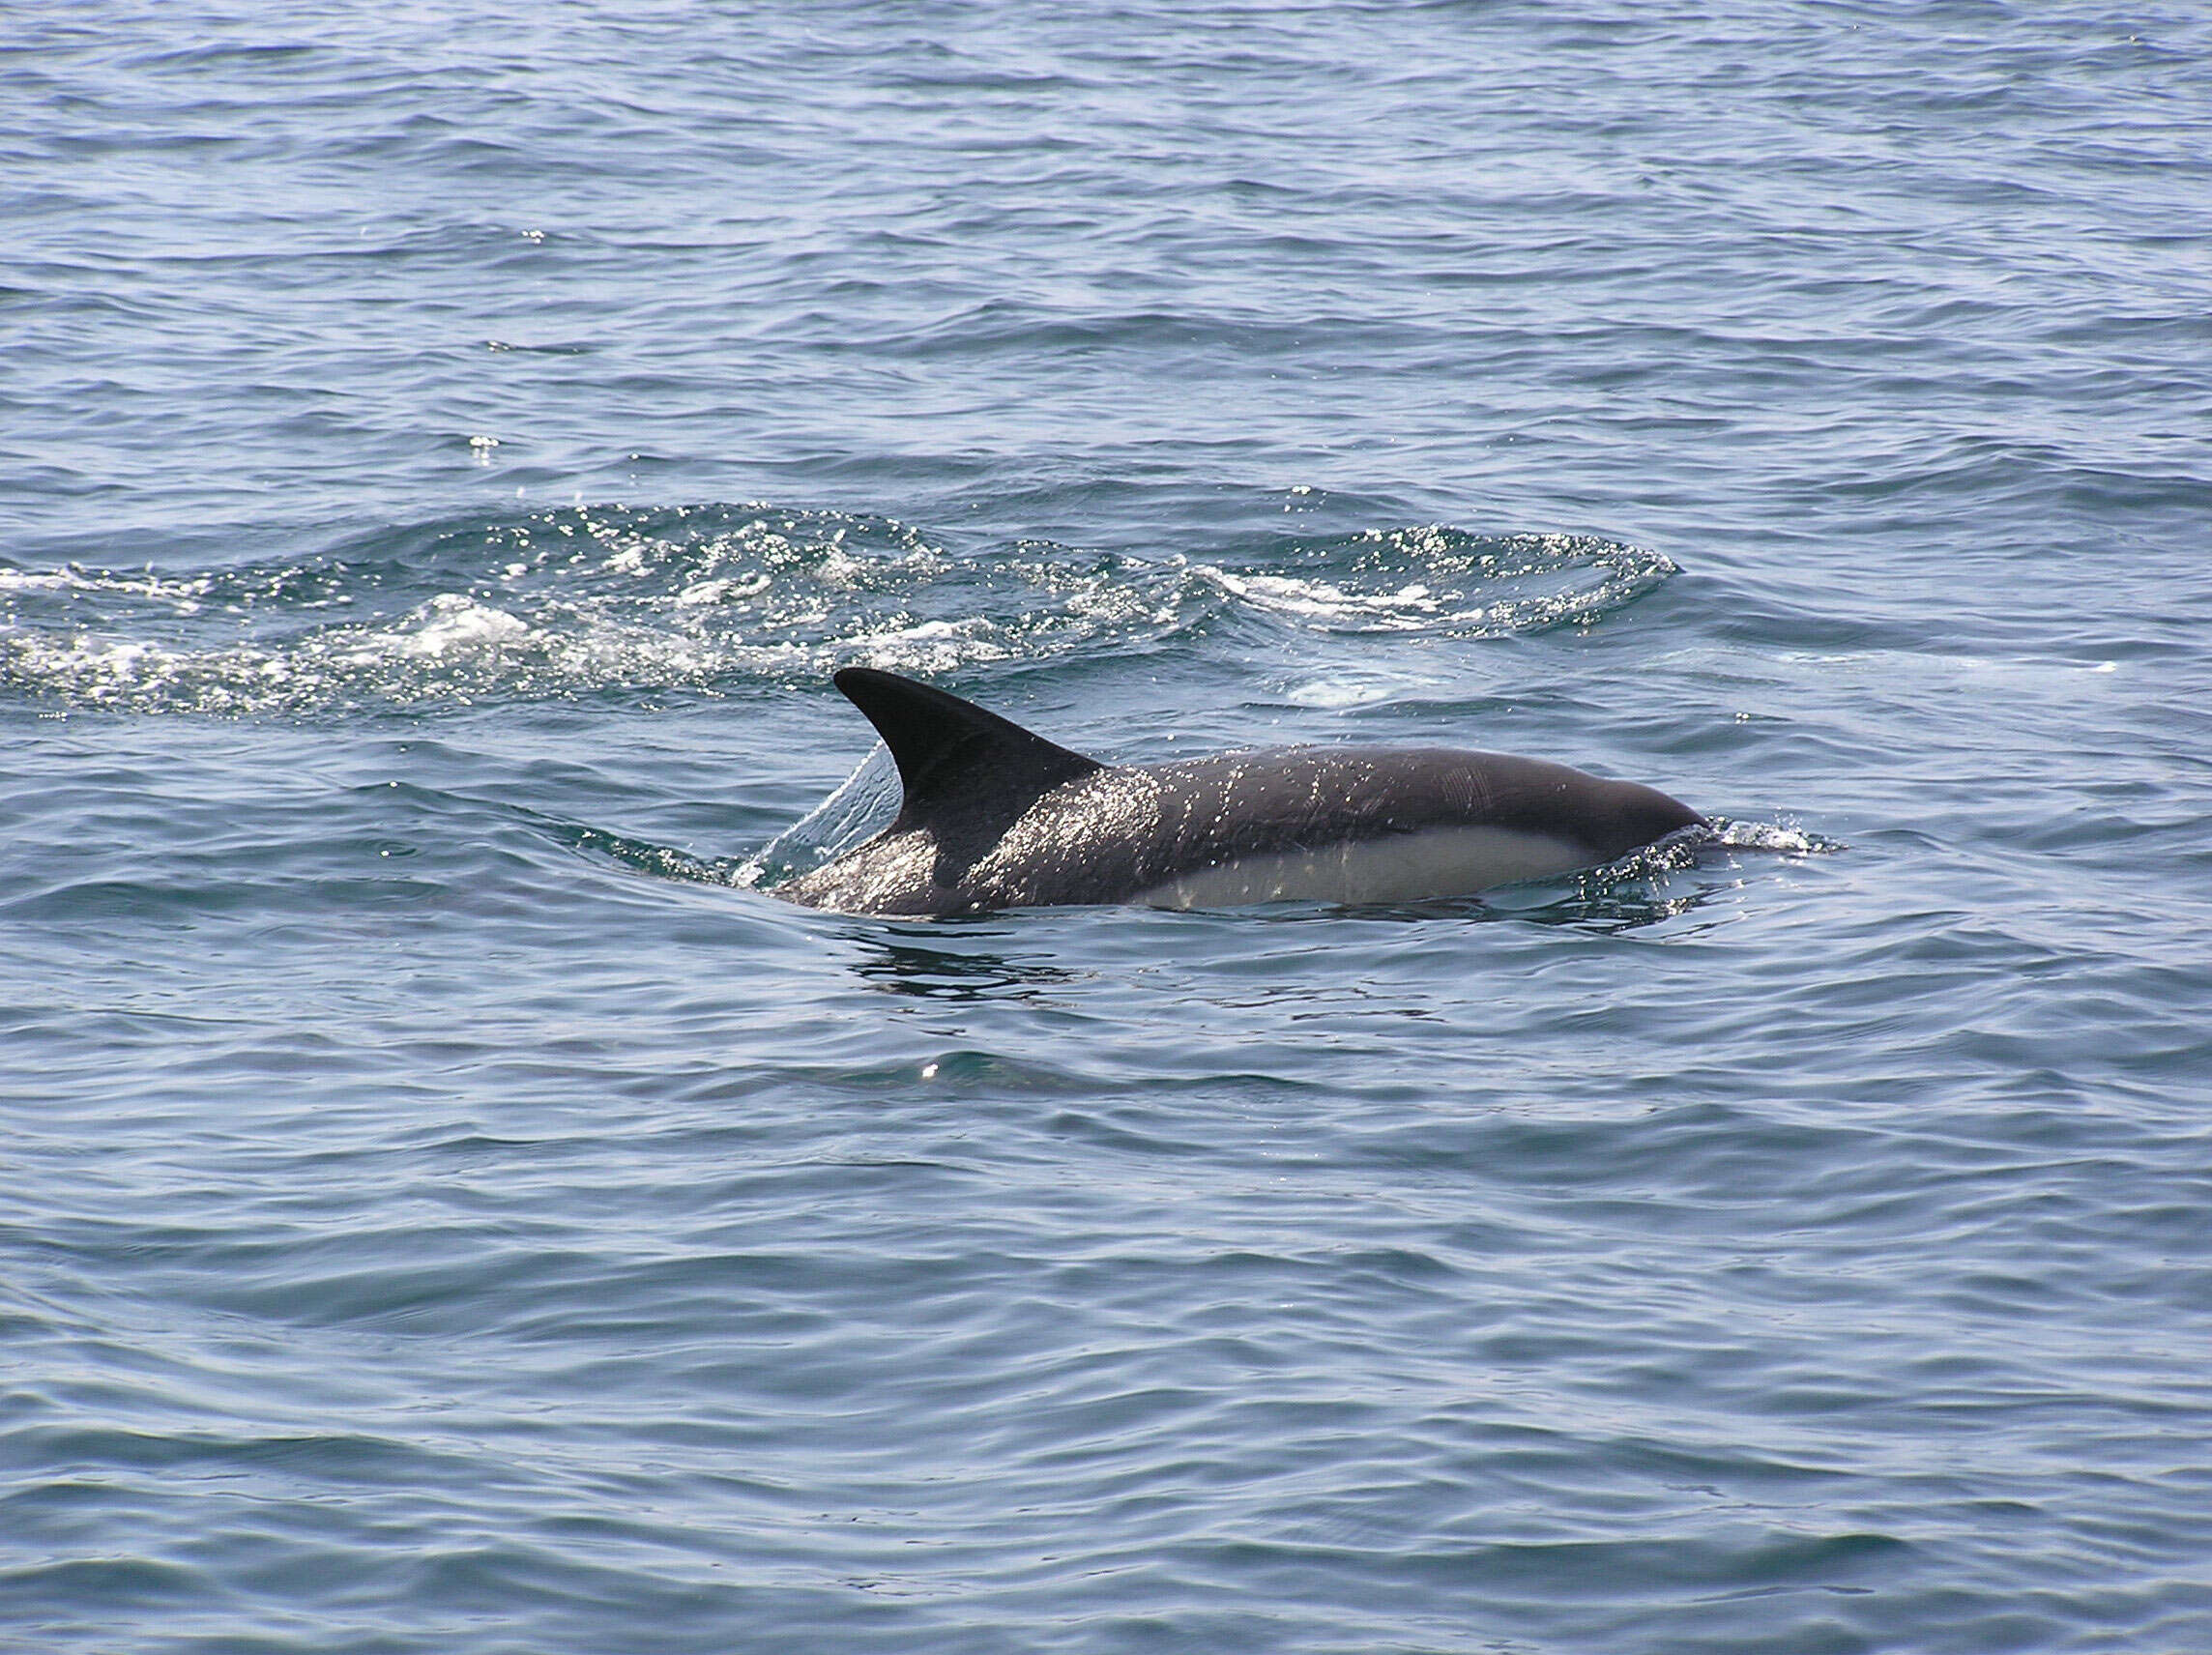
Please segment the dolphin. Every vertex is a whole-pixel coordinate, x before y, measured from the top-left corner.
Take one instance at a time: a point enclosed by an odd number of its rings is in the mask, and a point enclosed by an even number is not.
[[[1181,910],[1296,900],[1343,904],[1396,903],[1455,896],[1611,861],[1706,819],[1663,793],[1540,760],[1443,748],[1295,747],[1240,752],[1142,767],[1109,766],[1062,747],[988,711],[933,687],[879,670],[854,667],[836,672],[833,683],[871,721],[889,750],[903,786],[903,804],[889,828],[819,868],[773,886],[771,895],[804,906],[860,915],[948,916],[1033,906],[1135,904]]]

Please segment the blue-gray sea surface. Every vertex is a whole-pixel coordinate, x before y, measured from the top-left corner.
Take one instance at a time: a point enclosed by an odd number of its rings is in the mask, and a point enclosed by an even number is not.
[[[2192,4],[822,4],[30,0],[0,22],[0,1648],[106,1655],[714,1655],[757,1651],[2190,1655],[2212,1647],[2212,23]],[[918,675],[1110,760],[1296,741],[1455,744],[1534,754],[1662,786],[1722,823],[1717,841],[1589,874],[1409,909],[1053,910],[930,924],[800,911],[771,886],[882,815],[884,764],[828,675],[855,662]]]

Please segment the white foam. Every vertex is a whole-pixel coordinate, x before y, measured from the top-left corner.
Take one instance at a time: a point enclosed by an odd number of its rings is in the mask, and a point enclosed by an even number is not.
[[[1716,823],[1713,842],[1725,847],[1791,854],[1823,854],[1843,849],[1839,843],[1796,828],[1778,824],[1728,820]]]
[[[435,657],[479,651],[511,642],[528,635],[531,628],[517,617],[459,594],[439,595],[418,612],[428,617],[416,631],[401,634],[394,642],[405,654]]]
[[[73,564],[52,571],[0,569],[0,592],[40,593],[87,593],[145,598],[167,604],[180,614],[197,614],[210,586],[210,577],[203,575],[181,579],[162,578],[149,570],[141,576],[108,571],[89,571]]]
[[[1204,564],[1193,566],[1194,572],[1251,607],[1293,618],[1318,620],[1333,624],[1363,623],[1381,629],[1408,629],[1427,624],[1439,614],[1440,604],[1425,583],[1411,582],[1392,592],[1355,593],[1327,581],[1288,576],[1241,574]]]

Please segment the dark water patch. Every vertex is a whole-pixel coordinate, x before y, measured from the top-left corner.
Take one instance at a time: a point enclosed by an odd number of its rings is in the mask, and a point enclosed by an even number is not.
[[[105,1611],[171,1611],[228,1598],[206,1572],[144,1558],[64,1560],[0,1572],[0,1589],[20,1599],[102,1607]]]

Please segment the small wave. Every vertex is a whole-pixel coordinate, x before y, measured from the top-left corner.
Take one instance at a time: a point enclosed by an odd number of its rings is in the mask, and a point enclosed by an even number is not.
[[[204,575],[179,579],[155,575],[150,569],[141,574],[93,570],[72,564],[51,571],[0,568],[0,594],[111,594],[166,604],[179,614],[197,613],[210,589],[212,578]]]
[[[983,666],[1150,649],[1227,618],[1280,634],[1410,633],[1471,638],[1595,621],[1663,581],[1674,566],[1659,553],[1577,536],[1486,537],[1448,527],[1381,529],[1314,542],[1267,540],[1228,553],[1139,557],[1036,541],[953,547],[888,517],[748,506],[575,508],[507,521],[404,527],[357,537],[310,558],[186,575],[89,568],[0,568],[0,690],[71,708],[242,715],[687,688],[713,693],[762,683],[814,682],[845,663],[935,677]]]
[[[594,853],[654,877],[684,883],[731,886],[749,886],[758,881],[757,861],[703,857],[677,848],[629,838],[589,827],[548,823],[544,828],[553,839],[575,850]]]
[[[1563,535],[1478,536],[1443,525],[1374,531],[1303,549],[1303,558],[1331,566],[1331,573],[1234,570],[1201,563],[1196,571],[1253,611],[1335,632],[1419,632],[1455,637],[1476,637],[1547,630],[1563,624],[1589,624],[1636,599],[1677,571],[1674,563],[1656,551],[1594,537]]]

